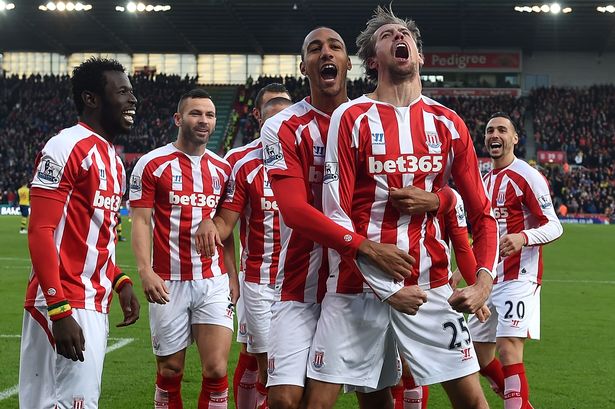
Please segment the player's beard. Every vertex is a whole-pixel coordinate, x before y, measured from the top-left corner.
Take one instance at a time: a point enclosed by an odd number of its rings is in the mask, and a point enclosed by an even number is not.
[[[182,137],[185,138],[186,141],[195,146],[199,146],[202,145],[206,146],[211,135],[212,130],[209,131],[207,138],[204,138],[197,136],[196,132],[191,128],[189,124],[183,123],[181,126]]]
[[[417,70],[416,64],[412,63],[409,67],[401,67],[395,64],[389,67],[390,76],[393,80],[394,83],[398,83],[406,81],[411,81],[415,78],[418,73],[418,68]]]

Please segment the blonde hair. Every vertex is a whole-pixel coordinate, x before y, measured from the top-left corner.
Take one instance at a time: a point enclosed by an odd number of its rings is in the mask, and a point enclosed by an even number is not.
[[[366,22],[366,27],[358,36],[356,42],[358,49],[358,55],[361,60],[367,76],[371,80],[375,82],[378,76],[377,70],[369,68],[369,60],[375,56],[375,47],[376,39],[374,35],[379,28],[387,24],[399,24],[404,26],[411,32],[418,50],[422,55],[422,41],[420,31],[418,27],[414,21],[410,19],[403,19],[398,17],[393,13],[391,4],[386,8],[378,6],[375,10],[371,19]]]

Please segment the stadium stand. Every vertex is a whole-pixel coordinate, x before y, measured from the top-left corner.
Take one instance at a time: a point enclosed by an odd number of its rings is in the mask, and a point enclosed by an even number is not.
[[[527,122],[531,120],[536,149],[566,151],[566,163],[562,166],[545,165],[542,169],[552,186],[556,207],[562,215],[580,213],[613,215],[615,208],[615,148],[612,142],[615,134],[615,86],[595,86],[584,89],[560,88],[541,88],[533,90],[528,97],[516,98],[509,96],[473,97],[438,97],[439,101],[458,112],[467,123],[479,157],[487,157],[483,144],[484,127],[490,114],[496,111],[507,111],[515,121],[520,134],[520,143],[516,152],[518,157],[526,157]],[[27,77],[0,77],[0,202],[7,203],[15,198],[15,190],[22,181],[31,177],[34,158],[46,140],[59,130],[76,120],[67,76],[33,76]],[[199,79],[160,74],[155,76],[139,74],[131,78],[139,101],[136,125],[130,135],[121,138],[117,143],[125,154],[142,153],[173,140],[176,134],[172,118],[176,102],[182,93],[196,86]],[[232,147],[245,144],[257,136],[257,123],[251,114],[256,94],[261,87],[271,82],[284,82],[295,101],[308,94],[308,84],[303,78],[266,76],[239,86],[204,86],[212,95],[218,110],[218,125],[208,147],[220,154]],[[363,79],[349,81],[349,97],[354,98],[371,90],[373,85]],[[126,166],[129,173],[135,157],[127,155]]]

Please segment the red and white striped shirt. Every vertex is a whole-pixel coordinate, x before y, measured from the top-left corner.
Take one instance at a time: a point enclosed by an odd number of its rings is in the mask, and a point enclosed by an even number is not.
[[[176,148],[173,144],[169,143],[148,153],[139,159],[130,178],[130,203],[132,208],[153,208],[153,258],[152,269],[164,280],[196,280],[225,274],[221,247],[216,249],[216,253],[211,259],[197,253],[193,238],[201,221],[206,217],[214,217],[219,200],[223,197],[231,169],[227,161],[207,149],[202,156],[190,156]]]
[[[237,148],[228,152],[225,158],[233,168],[227,191],[227,195],[222,207],[241,214],[240,219],[240,239],[242,247],[241,262],[241,270],[245,272],[245,281],[261,284],[275,284],[280,252],[280,228],[278,207],[263,165],[262,154],[262,145],[259,138],[243,147]]]
[[[269,179],[276,175],[296,177],[305,181],[309,204],[322,212],[322,180],[327,132],[329,127],[330,116],[313,107],[307,98],[287,108],[266,121],[261,131],[261,136],[263,147],[263,160]],[[323,247],[288,227],[280,214],[279,218],[281,247],[278,274],[276,280],[276,288],[280,301],[319,302],[324,298],[326,278],[328,273],[327,260],[323,255]]]
[[[400,214],[389,201],[389,189],[415,186],[429,192],[433,192],[446,185],[451,174],[465,202],[475,235],[475,250],[479,267],[494,271],[497,260],[497,225],[491,214],[490,204],[481,180],[477,159],[469,133],[464,123],[455,112],[422,95],[406,107],[397,107],[362,96],[339,107],[333,114],[329,131],[324,173],[323,204],[325,214],[344,227],[377,242],[394,244],[417,259],[413,274],[406,281],[406,285],[417,284],[424,288],[435,288],[447,283],[449,274],[449,249],[441,221],[432,214],[414,215]],[[352,260],[343,259],[334,252],[329,252],[330,274],[327,286],[328,291],[341,292],[350,287],[356,287],[361,278]]]
[[[542,255],[542,246],[560,237],[563,230],[552,204],[548,183],[540,172],[525,162],[516,158],[511,164],[504,168],[492,170],[483,177],[493,208],[495,216],[498,221],[500,238],[506,234],[521,233],[526,236],[527,246],[523,247],[520,252],[509,256],[499,261],[495,283],[512,280],[527,280],[541,284],[543,270]]]
[[[62,287],[65,298],[73,308],[79,308],[108,313],[112,295],[112,284],[119,271],[115,263],[116,225],[121,202],[126,183],[125,170],[120,158],[116,154],[114,146],[83,124],[65,129],[48,141],[37,159],[36,168],[32,184],[31,195],[54,199],[64,204],[64,211],[54,235],[57,255],[49,254],[49,262],[58,262]],[[57,299],[59,292],[52,288],[42,290],[33,269],[29,282],[26,297],[25,306],[41,306],[52,305],[65,299]]]

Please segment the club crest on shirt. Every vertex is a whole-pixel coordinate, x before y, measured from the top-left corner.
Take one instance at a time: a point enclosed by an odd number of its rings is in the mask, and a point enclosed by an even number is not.
[[[142,182],[141,177],[136,175],[132,175],[130,179],[130,191],[133,192],[140,192],[142,189]]]
[[[500,191],[498,192],[497,201],[496,199],[497,206],[503,206],[505,203],[506,195],[506,191]]]
[[[538,201],[542,209],[546,209],[552,206],[551,198],[549,194],[548,194],[538,197]]]
[[[315,351],[313,362],[313,364],[314,368],[319,369],[323,367],[324,363],[324,352],[322,351]]]
[[[429,149],[430,154],[431,153],[440,153],[442,144],[438,138],[438,134],[434,131],[426,131],[426,143]]]
[[[280,161],[284,159],[282,148],[280,143],[276,143],[274,144],[266,145],[263,150],[263,161],[266,166],[271,166]]]
[[[328,183],[336,181],[339,179],[339,166],[338,162],[325,162],[323,179],[323,183],[327,184]]]
[[[44,184],[58,184],[60,181],[60,177],[64,168],[56,162],[50,156],[46,156],[41,159],[36,177]]]
[[[215,176],[213,176],[212,179],[212,185],[215,191],[218,192],[220,191],[221,187],[221,183],[219,177]]]

